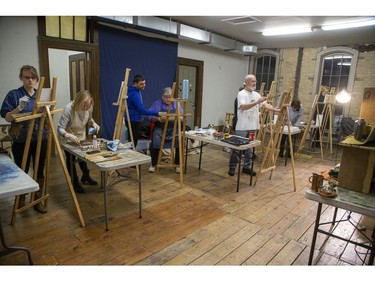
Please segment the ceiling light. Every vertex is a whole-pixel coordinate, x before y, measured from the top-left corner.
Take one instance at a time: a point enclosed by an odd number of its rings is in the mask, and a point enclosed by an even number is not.
[[[287,29],[287,28],[271,30],[266,31],[262,32],[262,35],[265,36],[276,36],[281,35],[296,34],[303,33],[312,32],[312,31],[311,27],[301,27],[297,28],[291,28]]]
[[[348,103],[351,99],[351,95],[344,89],[336,95],[336,101],[340,103]]]
[[[351,28],[368,26],[375,25],[375,19],[369,19],[371,20],[367,20],[357,21],[347,22],[339,24],[326,25],[322,26],[322,29],[325,30],[331,30],[344,29]]]

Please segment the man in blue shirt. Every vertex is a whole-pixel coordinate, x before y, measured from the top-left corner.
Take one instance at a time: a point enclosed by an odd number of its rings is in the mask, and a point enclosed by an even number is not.
[[[133,79],[133,85],[128,87],[127,97],[128,95],[127,102],[128,108],[131,125],[131,130],[135,148],[138,142],[139,136],[139,129],[143,116],[159,116],[158,111],[149,110],[145,109],[143,104],[141,90],[144,90],[146,82],[142,75],[136,74]],[[130,131],[128,129],[128,139],[131,140]],[[125,114],[125,120],[127,117]]]

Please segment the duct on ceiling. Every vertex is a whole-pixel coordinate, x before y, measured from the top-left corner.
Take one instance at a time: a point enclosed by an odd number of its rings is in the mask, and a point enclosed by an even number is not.
[[[135,28],[144,29],[158,33],[175,36],[182,40],[186,40],[201,44],[203,44],[226,51],[242,55],[248,55],[242,47],[247,46],[242,42],[207,31],[170,20],[158,17],[146,16],[104,16],[100,18],[111,20],[113,22],[119,22],[127,24]]]

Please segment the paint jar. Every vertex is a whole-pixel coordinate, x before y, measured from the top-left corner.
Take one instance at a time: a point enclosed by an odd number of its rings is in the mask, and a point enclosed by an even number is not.
[[[363,118],[359,118],[355,121],[354,128],[354,138],[359,141],[361,141],[363,137],[366,124],[365,120]]]

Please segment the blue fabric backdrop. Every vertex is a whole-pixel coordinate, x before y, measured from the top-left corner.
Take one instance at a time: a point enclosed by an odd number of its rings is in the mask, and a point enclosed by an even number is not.
[[[132,85],[133,78],[136,74],[140,74],[146,79],[146,88],[142,93],[144,106],[147,108],[151,105],[153,101],[161,97],[161,92],[164,87],[171,87],[176,78],[177,56],[178,43],[163,40],[151,38],[102,26],[99,31],[100,71],[100,93],[101,123],[102,137],[112,140],[118,107],[112,104],[117,101],[121,83],[124,80],[126,68],[131,68],[128,85]]]

